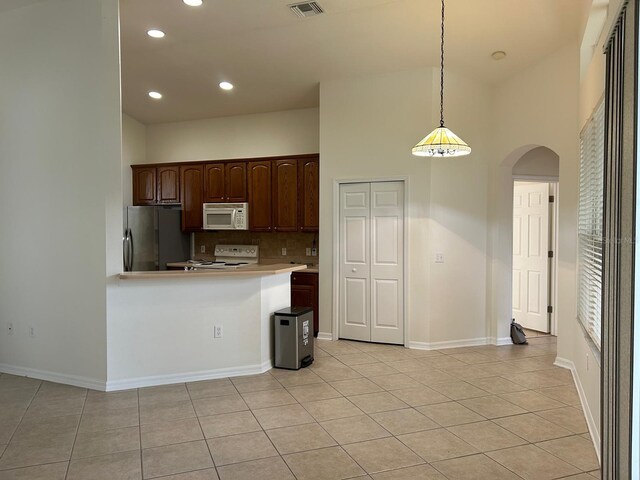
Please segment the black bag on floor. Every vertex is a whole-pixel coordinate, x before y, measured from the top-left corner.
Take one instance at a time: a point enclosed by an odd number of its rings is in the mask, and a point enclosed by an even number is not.
[[[510,331],[511,338],[514,344],[520,345],[524,345],[528,344],[524,331],[521,325],[515,322],[515,319],[512,319]]]

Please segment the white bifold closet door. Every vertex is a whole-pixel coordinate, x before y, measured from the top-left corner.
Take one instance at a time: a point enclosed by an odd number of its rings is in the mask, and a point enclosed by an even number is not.
[[[404,289],[403,274],[404,252],[404,182],[373,182],[365,183],[342,184],[340,188],[339,249],[340,261],[339,284],[339,338],[397,344],[404,344]]]

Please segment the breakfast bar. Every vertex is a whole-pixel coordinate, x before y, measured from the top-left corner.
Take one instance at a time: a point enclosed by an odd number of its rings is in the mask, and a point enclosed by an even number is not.
[[[273,359],[272,313],[290,305],[290,273],[306,269],[305,265],[280,264],[266,265],[256,264],[233,270],[175,270],[120,273],[109,290],[110,303],[118,306],[109,313],[107,329],[109,356],[109,380],[106,390],[113,391],[139,387],[262,373],[271,368]]]

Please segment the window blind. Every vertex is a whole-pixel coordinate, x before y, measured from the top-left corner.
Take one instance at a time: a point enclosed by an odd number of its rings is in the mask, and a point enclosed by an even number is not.
[[[578,318],[599,349],[601,342],[601,326],[603,271],[604,163],[604,102],[600,102],[593,115],[580,134],[580,166],[579,189],[578,232]]]

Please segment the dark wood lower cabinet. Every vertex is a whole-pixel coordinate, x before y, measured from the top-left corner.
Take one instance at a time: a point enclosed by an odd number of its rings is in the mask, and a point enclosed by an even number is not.
[[[314,336],[317,337],[319,329],[319,315],[318,308],[319,300],[318,273],[308,272],[294,272],[291,276],[291,306],[304,307],[313,307],[314,327],[313,325]]]

